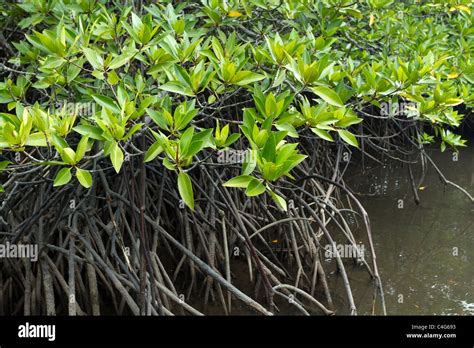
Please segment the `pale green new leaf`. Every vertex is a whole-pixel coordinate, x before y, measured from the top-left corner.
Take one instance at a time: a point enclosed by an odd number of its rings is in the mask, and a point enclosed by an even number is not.
[[[88,144],[88,136],[83,136],[80,141],[76,149],[75,159],[75,163],[79,162],[84,156],[86,152]]]
[[[68,183],[71,179],[71,168],[67,167],[68,168],[62,168],[57,174],[54,181],[53,185],[54,187],[61,186],[62,186]]]
[[[158,87],[161,89],[166,91],[183,95],[193,97],[194,95],[193,91],[191,89],[184,86],[179,82],[177,81],[170,81]]]
[[[88,188],[92,185],[92,176],[89,171],[78,168],[76,168],[76,176],[79,182],[83,187]]]
[[[32,133],[27,137],[25,145],[30,146],[43,146],[41,147],[47,146],[47,141],[45,136],[44,133],[38,132],[34,133]]]
[[[315,128],[311,128],[311,131],[317,135],[319,137],[325,140],[330,141],[334,141],[331,135],[326,130]]]
[[[338,133],[343,140],[350,145],[355,147],[359,147],[358,141],[357,140],[355,136],[350,132],[346,130],[339,129],[338,132]]]
[[[119,146],[118,143],[114,143],[112,146],[110,153],[110,158],[113,166],[116,172],[119,173],[124,160],[124,156],[122,151]]]
[[[74,164],[76,163],[75,158],[76,158],[76,154],[72,148],[68,147],[63,149],[62,150],[60,153],[62,159],[65,163],[70,164]]]
[[[194,211],[194,197],[192,185],[190,178],[188,174],[184,172],[180,172],[178,175],[178,189],[181,197],[186,205],[189,207]]]
[[[336,92],[329,88],[325,86],[320,86],[316,87],[312,87],[310,88],[314,93],[320,97],[329,104],[334,105],[339,107],[343,107],[344,105],[340,97]]]
[[[250,84],[261,80],[265,78],[265,76],[261,74],[256,73],[249,71],[240,71],[234,75],[231,82],[239,86],[245,86]]]
[[[114,102],[112,98],[106,96],[96,95],[92,95],[93,99],[100,105],[105,108],[115,113],[120,114],[120,110],[121,111],[117,104]]]
[[[273,199],[277,204],[283,211],[287,211],[287,204],[285,199],[279,195],[277,194],[267,187],[269,192]]]
[[[245,194],[249,197],[257,196],[265,192],[266,188],[261,181],[255,178],[253,178],[249,183],[245,192]]]
[[[247,175],[242,175],[240,176],[239,176],[232,178],[223,184],[223,186],[228,187],[232,187],[247,188],[248,185],[252,179],[255,179],[251,176]]]
[[[104,63],[102,58],[99,53],[92,49],[88,48],[83,48],[83,52],[84,52],[86,58],[93,68],[97,70],[101,70],[103,69],[103,65]]]
[[[144,157],[144,163],[149,162],[156,158],[163,150],[163,148],[159,142],[158,141],[153,144],[150,147],[147,151]]]

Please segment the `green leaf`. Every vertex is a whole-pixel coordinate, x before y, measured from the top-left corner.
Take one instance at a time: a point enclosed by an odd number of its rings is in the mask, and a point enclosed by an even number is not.
[[[194,127],[190,127],[181,135],[179,144],[180,148],[181,155],[182,157],[186,157],[189,147],[193,138],[194,132]]]
[[[167,111],[159,112],[155,110],[147,108],[146,110],[151,119],[161,128],[167,130],[169,130],[168,124],[164,116],[164,112],[168,112]]]
[[[223,186],[228,187],[232,187],[247,188],[248,184],[254,179],[252,176],[246,175],[243,175],[239,176],[232,178],[223,184]]]
[[[119,115],[121,111],[117,104],[116,104],[112,98],[106,96],[96,95],[92,95],[93,99],[100,105],[105,108]]]
[[[107,82],[111,85],[113,86],[120,82],[120,79],[116,72],[113,70],[108,73],[107,74]]]
[[[316,128],[311,128],[311,131],[317,135],[319,137],[325,140],[330,141],[334,141],[331,135],[325,130],[320,129]]]
[[[239,139],[240,135],[239,133],[234,133],[232,134],[231,134],[225,142],[225,143],[222,144],[223,149],[224,148],[229,146]]]
[[[54,187],[61,186],[62,186],[68,183],[71,179],[71,168],[67,167],[69,168],[64,168],[59,171],[56,176],[53,185]]]
[[[122,165],[123,163],[124,157],[123,153],[118,144],[119,143],[114,143],[112,146],[110,153],[110,158],[113,166],[116,172],[119,173]]]
[[[53,133],[52,136],[52,141],[55,147],[57,147],[60,152],[65,148],[69,147],[68,146],[68,143],[61,137],[59,136],[55,133]]]
[[[84,59],[78,59],[73,65],[72,63],[68,65],[66,78],[67,76],[67,81],[71,82],[79,75],[82,70],[82,67],[84,63]]]
[[[123,142],[127,141],[130,137],[142,128],[143,124],[144,123],[138,123],[134,125],[133,125],[128,131],[126,135],[121,139]]]
[[[276,152],[276,145],[277,147],[275,136],[272,134],[265,143],[265,144],[262,151],[262,157],[266,160],[272,162],[275,160]]]
[[[286,70],[282,69],[278,69],[278,70],[274,79],[274,81],[272,85],[272,88],[275,88],[281,85],[284,81],[286,77]]]
[[[83,51],[87,59],[91,65],[95,70],[101,70],[103,69],[103,65],[104,63],[102,58],[99,53],[92,49],[88,48],[83,48]]]
[[[461,104],[465,101],[464,100],[459,98],[449,98],[444,101],[444,103],[445,105],[454,106]]]
[[[241,71],[237,73],[236,73],[232,79],[231,82],[239,86],[245,86],[250,84],[261,80],[265,78],[265,76],[261,74],[256,73],[249,71]]]
[[[47,146],[47,141],[45,136],[44,133],[38,132],[34,133],[31,133],[28,137],[26,141],[25,145],[30,146]]]
[[[14,98],[6,91],[0,91],[0,104],[5,104],[14,101]]]
[[[268,117],[275,117],[277,116],[278,108],[277,102],[275,97],[272,92],[266,97],[265,102],[265,115]]]
[[[64,58],[58,57],[49,56],[41,67],[43,69],[56,69],[62,65],[62,64],[67,61]]]
[[[13,164],[12,163],[11,161],[3,161],[1,162],[0,163],[0,172],[6,169],[6,168],[9,164]]]
[[[299,137],[298,131],[296,130],[294,126],[289,123],[282,123],[278,124],[275,124],[275,126],[278,130],[282,131],[286,131],[288,136],[290,137],[297,138]]]
[[[193,91],[191,89],[184,86],[179,82],[177,81],[171,81],[159,86],[159,89],[165,90],[166,91],[183,95],[193,97],[194,95]]]
[[[252,179],[249,183],[245,192],[245,194],[249,197],[257,196],[265,192],[266,188],[261,181],[255,178],[252,178]]]
[[[287,211],[287,204],[285,199],[277,194],[267,187],[269,192],[273,199],[277,204],[283,211]]]
[[[189,146],[185,154],[186,157],[190,158],[196,154],[204,148],[205,145],[203,140],[194,140],[193,138],[193,140]]]
[[[174,171],[176,169],[176,165],[172,162],[166,157],[163,160],[163,165],[169,170]]]
[[[338,133],[343,140],[350,145],[355,147],[359,147],[358,141],[357,140],[355,136],[350,132],[346,130],[342,130],[340,129],[339,128]]]
[[[72,148],[68,147],[63,149],[62,150],[60,153],[62,159],[65,163],[69,164],[73,164],[77,163],[75,161],[76,154]]]
[[[195,109],[191,109],[183,115],[177,119],[175,117],[175,126],[176,130],[181,130],[185,128],[197,114],[199,110]]]
[[[82,124],[80,124],[73,128],[74,131],[82,135],[87,136],[93,139],[100,140],[104,140],[103,136],[102,135],[103,132],[99,127],[90,125]]]
[[[242,165],[242,175],[246,175],[251,174],[254,170],[257,164],[256,155],[256,150],[249,150],[251,151],[246,154],[245,159]]]
[[[212,129],[205,129],[200,132],[193,135],[192,143],[197,142],[201,142],[203,143],[203,147],[211,146],[212,144],[211,140],[212,136]]]
[[[130,52],[126,52],[116,57],[112,60],[108,66],[109,69],[113,70],[118,68],[126,64],[135,53],[133,52],[135,51],[128,51]]]
[[[181,171],[178,175],[178,189],[181,197],[186,205],[191,208],[194,212],[194,197],[192,185],[191,181],[187,173]]]
[[[104,72],[98,70],[94,70],[91,74],[93,76],[97,79],[100,80],[104,80],[105,78]]]
[[[352,125],[357,124],[363,121],[363,120],[364,119],[353,116],[354,117],[350,116],[351,117],[345,117],[335,123],[335,126],[343,128],[346,128]]]
[[[329,104],[334,105],[339,107],[343,107],[344,105],[340,97],[336,92],[329,88],[325,86],[320,86],[316,87],[312,87],[310,88],[314,93],[320,97]]]
[[[149,162],[156,158],[163,150],[163,148],[159,142],[158,141],[153,144],[150,147],[147,151],[144,157],[144,163]]]
[[[75,157],[75,163],[78,163],[84,156],[86,152],[88,144],[88,136],[83,136],[80,141],[77,147]]]
[[[77,168],[76,169],[76,176],[79,182],[83,187],[88,188],[92,185],[92,177],[89,171]]]

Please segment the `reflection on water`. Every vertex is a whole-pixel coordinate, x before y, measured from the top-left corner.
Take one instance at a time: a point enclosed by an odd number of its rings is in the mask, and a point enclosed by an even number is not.
[[[374,166],[365,170],[352,168],[350,179],[348,173],[346,180],[354,191],[361,193],[359,197],[369,213],[379,268],[383,282],[388,314],[411,315],[409,314],[470,315],[474,313],[474,206],[465,195],[453,187],[443,185],[434,170],[430,168],[425,180],[419,189],[420,205],[415,204],[406,167],[392,165]],[[458,161],[453,161],[453,154],[448,151],[442,153],[434,149],[428,152],[438,166],[448,179],[458,184],[474,195],[474,147],[460,151]],[[359,267],[348,265],[350,278],[359,314],[371,314],[373,290],[371,281],[364,270]],[[337,288],[336,301],[342,304],[345,300],[345,293],[340,277],[332,276],[331,281]],[[362,242],[366,243],[364,232],[360,231],[357,236]],[[416,183],[420,175],[420,171],[414,171]],[[381,307],[376,307],[379,314]]]

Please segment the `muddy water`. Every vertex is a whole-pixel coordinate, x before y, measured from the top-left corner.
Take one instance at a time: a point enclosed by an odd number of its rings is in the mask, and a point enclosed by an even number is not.
[[[430,168],[418,192],[421,204],[415,204],[407,167],[392,162],[382,165],[366,163],[364,171],[359,161],[355,161],[344,178],[369,213],[379,269],[384,287],[387,315],[474,315],[474,205],[457,189],[442,184],[434,169]],[[449,180],[455,182],[474,195],[474,140],[470,140],[471,147],[460,151],[459,157],[455,158],[452,152],[441,153],[438,148],[426,151]],[[373,282],[364,268],[347,259],[344,263],[348,274],[359,315],[371,315],[372,311],[374,287]],[[349,314],[345,290],[340,274],[336,274],[335,260],[327,259],[325,267],[337,315]],[[234,283],[247,294],[254,296],[253,285],[249,283],[247,264],[244,260],[233,260]],[[237,301],[233,301],[232,315],[251,315],[256,313]],[[365,229],[352,225],[358,245],[368,247]],[[278,304],[281,315],[302,315],[292,306],[281,300]],[[219,303],[209,305],[205,313],[210,314],[224,314]],[[326,304],[321,288],[315,297]],[[414,166],[415,181],[418,182],[421,172]],[[376,301],[376,314],[381,314],[380,301]],[[338,243],[345,243],[344,239],[333,233]],[[314,307],[311,313],[320,314]]]
[[[443,185],[432,167],[419,190],[420,204],[415,205],[407,168],[393,164],[384,166],[376,165],[366,167],[365,172],[359,167],[352,168],[346,178],[353,190],[360,193],[359,197],[366,208],[370,216],[378,263],[383,283],[388,314],[401,315],[429,314],[442,315],[474,315],[474,205],[460,192],[452,187]],[[452,152],[441,153],[436,148],[428,152],[447,178],[465,188],[474,196],[474,146],[461,151],[457,161]],[[356,266],[349,266],[349,274],[359,314],[371,314],[373,291],[372,285],[364,270]],[[334,301],[342,306],[346,302],[344,288],[340,279],[333,271],[330,282],[337,288]],[[363,244],[367,242],[361,230],[356,236]],[[419,172],[415,172],[415,178],[419,178]],[[342,309],[339,314],[348,313]]]

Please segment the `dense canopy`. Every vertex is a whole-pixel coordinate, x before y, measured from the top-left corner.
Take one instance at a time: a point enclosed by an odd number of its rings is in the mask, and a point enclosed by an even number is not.
[[[382,156],[402,161],[430,144],[453,149],[467,145],[456,130],[474,105],[474,33],[472,3],[468,0],[409,1],[373,0],[235,0],[169,1],[37,0],[10,2],[0,1],[0,178],[4,209],[17,210],[3,216],[5,227],[14,239],[41,240],[50,251],[67,261],[66,249],[75,254],[78,270],[86,258],[89,285],[111,278],[113,288],[104,286],[103,291],[124,296],[131,312],[137,314],[146,307],[144,287],[152,290],[151,312],[172,313],[183,303],[168,304],[180,293],[173,286],[182,288],[187,297],[204,285],[206,304],[209,296],[230,312],[230,301],[223,295],[221,286],[262,314],[271,311],[259,291],[272,301],[274,293],[288,298],[288,289],[304,293],[301,298],[328,314],[332,305],[329,290],[316,297],[314,276],[324,276],[320,261],[321,237],[331,244],[333,233],[342,233],[354,242],[343,205],[360,212],[370,242],[370,225],[365,212],[342,180],[348,163],[343,154],[364,155],[377,162]],[[251,282],[257,274],[255,295],[241,292],[232,282],[230,259],[234,247],[240,248],[247,262]],[[371,245],[363,262],[381,296],[382,285]],[[342,260],[337,261],[346,285],[351,313],[357,313]],[[93,313],[85,304],[100,300],[83,291],[80,310]],[[284,269],[285,254],[297,264],[296,272]],[[161,263],[174,264],[170,277]],[[184,309],[195,314],[195,309],[184,303]],[[303,313],[309,309],[297,303]]]

